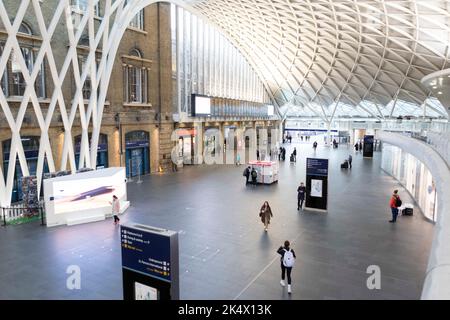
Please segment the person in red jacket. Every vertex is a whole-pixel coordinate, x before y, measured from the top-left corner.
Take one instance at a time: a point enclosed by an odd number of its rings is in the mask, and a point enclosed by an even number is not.
[[[394,190],[394,191],[389,204],[391,209],[392,215],[392,219],[388,221],[391,223],[395,223],[398,215],[398,207],[402,206],[401,205],[401,201],[400,198],[398,194],[398,190]]]

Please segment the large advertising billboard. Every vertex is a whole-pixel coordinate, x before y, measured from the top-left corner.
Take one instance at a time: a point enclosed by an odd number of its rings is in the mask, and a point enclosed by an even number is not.
[[[120,200],[120,213],[123,213],[129,205],[127,198],[125,168],[121,167],[111,167],[109,168],[101,169],[50,178],[44,180],[44,195],[47,225],[48,227],[66,224],[69,225],[103,220],[107,217],[112,214],[112,199],[114,195]]]
[[[120,199],[124,197],[126,193],[126,185],[121,181],[113,181],[115,179],[93,178],[91,179],[84,179],[68,181],[55,181],[53,187],[54,214],[59,214],[87,210],[85,209],[90,209],[106,207],[111,207],[112,195],[116,195]]]

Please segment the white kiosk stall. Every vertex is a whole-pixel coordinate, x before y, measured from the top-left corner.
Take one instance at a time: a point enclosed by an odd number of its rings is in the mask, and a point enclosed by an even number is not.
[[[103,220],[108,216],[112,216],[112,196],[116,195],[120,201],[120,213],[123,213],[129,206],[129,201],[127,201],[126,180],[126,172],[124,167],[113,167],[111,168],[101,169],[48,179],[44,180],[44,197],[47,225],[48,227],[60,225],[72,225]]]
[[[278,181],[278,178],[279,166],[277,162],[269,161],[250,161],[249,164],[252,167],[257,171],[257,183],[266,184],[271,184]]]

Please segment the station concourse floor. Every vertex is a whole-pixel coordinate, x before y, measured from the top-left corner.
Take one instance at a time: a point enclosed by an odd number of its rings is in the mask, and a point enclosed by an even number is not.
[[[334,149],[320,145],[314,155],[311,144],[286,144],[287,159],[295,145],[298,152],[297,163],[281,162],[279,182],[273,185],[245,186],[244,165],[187,166],[177,173],[144,176],[141,184],[128,182],[128,197],[132,205],[121,218],[121,223],[136,222],[178,231],[180,248],[180,299],[420,299],[433,233],[434,225],[424,219],[417,207],[412,218],[400,216],[396,224],[387,223],[391,216],[388,201],[393,189],[398,188],[403,202],[412,202],[409,194],[393,179],[380,169],[381,152],[375,152],[373,159],[363,159],[362,154],[355,154],[350,147],[344,146]],[[122,299],[122,284],[119,227],[113,225],[112,218],[105,221],[68,227],[45,228],[36,223],[17,226],[0,227],[0,299]],[[330,158],[328,213],[296,210],[296,189],[300,181],[305,181],[306,157]],[[286,240],[290,240],[298,258],[292,272],[292,295],[280,286],[280,260],[276,250]],[[67,267],[75,264],[81,269],[81,290],[66,289]],[[369,265],[378,265],[381,271],[381,290],[368,290],[366,282],[369,275],[366,271]],[[265,200],[269,200],[274,216],[266,234],[259,219],[259,208]],[[353,153],[353,169],[341,170],[340,165],[349,153]]]

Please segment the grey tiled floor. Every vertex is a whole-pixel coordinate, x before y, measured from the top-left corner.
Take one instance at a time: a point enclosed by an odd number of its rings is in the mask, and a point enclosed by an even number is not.
[[[129,183],[127,192],[132,206],[122,218],[122,222],[132,221],[180,231],[180,259],[181,299],[419,299],[434,226],[423,219],[417,210],[413,217],[400,217],[397,225],[387,223],[390,217],[387,203],[393,188],[399,188],[404,201],[409,201],[409,196],[395,181],[379,169],[380,154],[376,152],[373,160],[365,159],[359,154],[355,156],[352,171],[341,171],[339,165],[350,151],[342,145],[337,151],[320,146],[315,156],[330,158],[329,197],[329,213],[296,212],[296,185],[305,179],[305,157],[313,155],[311,145],[296,145],[299,153],[296,165],[282,162],[279,183],[269,186],[245,187],[242,175],[244,167],[218,166],[186,167],[180,173],[146,176],[142,184]],[[108,220],[100,222],[70,227],[45,228],[35,224],[0,227],[0,299],[122,299],[120,249],[118,229]],[[290,297],[279,284],[280,263],[275,250],[287,239],[291,240],[298,257],[293,273],[293,292]],[[69,265],[78,265],[81,269],[81,290],[66,290],[66,270]],[[381,290],[368,290],[366,268],[370,265],[379,265],[382,275]],[[267,234],[258,218],[259,208],[264,200],[268,200],[275,214]]]

